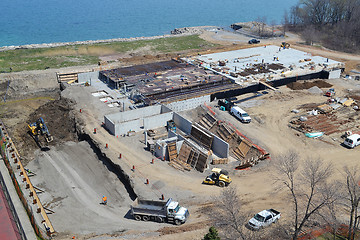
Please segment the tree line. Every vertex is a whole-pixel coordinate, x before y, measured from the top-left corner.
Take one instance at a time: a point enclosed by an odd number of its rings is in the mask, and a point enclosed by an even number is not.
[[[320,43],[327,47],[337,50],[350,52],[359,51],[360,41],[360,0],[300,0],[300,2],[295,6],[291,8],[290,12],[285,12],[284,19],[284,26],[289,29],[300,33],[309,44],[316,42]]]

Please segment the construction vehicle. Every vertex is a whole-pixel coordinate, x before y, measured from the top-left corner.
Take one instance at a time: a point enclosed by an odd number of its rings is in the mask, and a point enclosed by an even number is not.
[[[131,207],[131,213],[136,221],[140,221],[141,220],[145,221],[154,220],[158,222],[164,222],[164,221],[173,223],[179,225],[186,222],[189,215],[189,211],[185,208],[180,206],[179,203],[174,201],[170,198],[166,201],[142,200],[137,198],[135,203]]]
[[[212,170],[212,174],[206,177],[204,181],[203,180],[203,184],[216,185],[222,187],[228,186],[232,181],[230,177],[228,176],[228,172],[219,168],[213,168]]]
[[[330,97],[335,96],[336,93],[334,88],[330,88],[325,94],[325,96]]]
[[[39,135],[45,136],[44,137],[45,139],[47,143],[48,143],[54,140],[50,133],[47,126],[46,125],[44,120],[41,116],[35,123],[28,124],[28,126],[30,130],[29,132],[39,146],[40,147],[42,147],[41,140],[40,142]]]
[[[283,41],[280,47],[284,49],[289,49],[290,45],[290,43],[284,42]]]
[[[169,120],[168,122],[167,120],[167,131],[171,131],[170,130],[174,132],[176,132],[176,126],[174,121],[173,120]]]

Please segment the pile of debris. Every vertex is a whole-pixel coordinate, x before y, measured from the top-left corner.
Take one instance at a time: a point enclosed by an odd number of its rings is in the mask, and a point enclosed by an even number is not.
[[[330,135],[336,133],[347,131],[352,129],[354,130],[358,129],[357,120],[360,120],[359,107],[356,101],[350,98],[344,97],[342,98],[338,97],[336,98],[329,98],[326,103],[318,104],[306,104],[298,107],[306,112],[300,112],[300,110],[291,110],[295,113],[300,113],[300,116],[296,116],[290,121],[291,127],[303,133],[307,134],[308,138],[314,136],[307,133],[313,134],[317,133],[321,133],[326,135]]]

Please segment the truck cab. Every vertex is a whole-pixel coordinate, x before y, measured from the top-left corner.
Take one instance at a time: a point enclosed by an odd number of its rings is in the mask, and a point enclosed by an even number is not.
[[[180,206],[178,202],[172,201],[171,201],[168,206],[167,211],[167,217],[170,218],[174,218],[174,220],[180,220],[182,224],[183,223],[185,222],[189,214],[188,210],[185,208]]]

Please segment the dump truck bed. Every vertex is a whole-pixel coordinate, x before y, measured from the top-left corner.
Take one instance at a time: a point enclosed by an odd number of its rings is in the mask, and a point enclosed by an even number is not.
[[[168,203],[172,201],[171,200],[170,198],[167,202],[162,201],[144,200],[137,199],[135,203],[131,206],[132,214],[138,214],[157,215],[166,216],[167,206]]]

